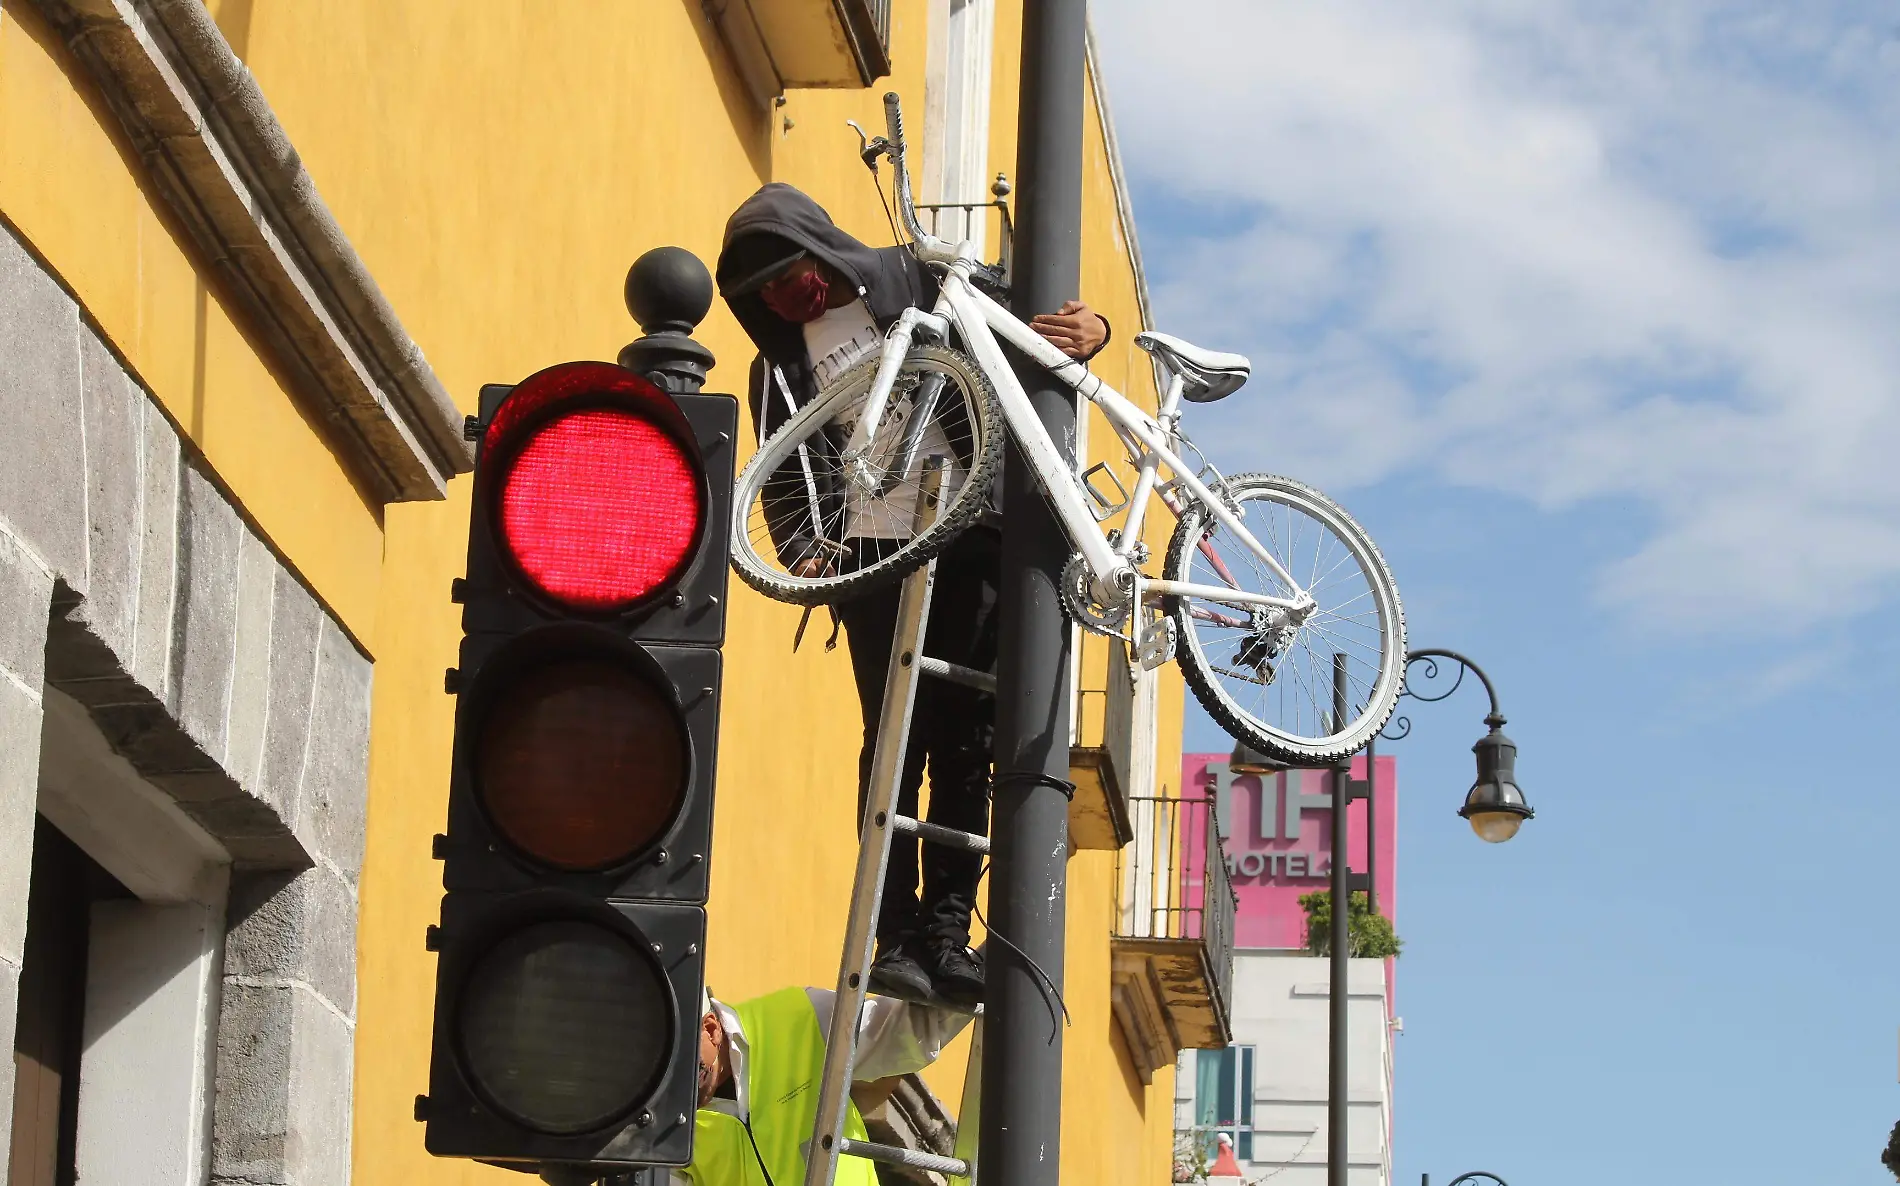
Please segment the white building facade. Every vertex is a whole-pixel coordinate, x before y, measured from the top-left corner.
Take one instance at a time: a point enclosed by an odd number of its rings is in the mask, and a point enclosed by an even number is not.
[[[1233,1045],[1224,1050],[1184,1051],[1177,1072],[1176,1128],[1182,1149],[1176,1161],[1193,1164],[1193,1145],[1201,1148],[1203,1164],[1210,1163],[1219,1134],[1231,1137],[1245,1182],[1289,1186],[1326,1186],[1330,961],[1295,949],[1240,949],[1235,955],[1232,1001]],[[1391,1009],[1390,968],[1386,959],[1353,959],[1349,970],[1348,1109],[1349,1186],[1390,1186],[1394,1039],[1398,1026]]]

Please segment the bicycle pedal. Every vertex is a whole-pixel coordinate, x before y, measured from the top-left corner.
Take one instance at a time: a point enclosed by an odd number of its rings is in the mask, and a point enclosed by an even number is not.
[[[1142,631],[1138,654],[1139,661],[1144,670],[1152,671],[1173,659],[1176,655],[1178,638],[1176,622],[1170,617],[1161,617],[1152,622]]]

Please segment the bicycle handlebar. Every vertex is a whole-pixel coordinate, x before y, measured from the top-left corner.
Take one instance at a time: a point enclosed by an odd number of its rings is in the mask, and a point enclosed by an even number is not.
[[[922,227],[916,212],[908,169],[899,96],[894,92],[887,92],[884,97],[890,157],[893,161],[897,204],[906,231],[912,238],[918,258],[927,262],[952,263],[958,258],[956,245],[927,232]]]

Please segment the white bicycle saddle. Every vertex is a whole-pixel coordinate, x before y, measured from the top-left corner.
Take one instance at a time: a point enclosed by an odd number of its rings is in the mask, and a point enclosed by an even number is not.
[[[1182,397],[1191,402],[1213,402],[1233,393],[1245,384],[1250,375],[1251,363],[1244,355],[1208,350],[1167,334],[1145,330],[1135,336],[1135,343],[1160,361],[1184,381]]]

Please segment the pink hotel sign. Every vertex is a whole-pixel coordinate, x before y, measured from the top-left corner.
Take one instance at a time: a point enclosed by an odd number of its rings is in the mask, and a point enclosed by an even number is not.
[[[1241,948],[1296,948],[1304,946],[1304,914],[1297,901],[1302,895],[1329,887],[1332,818],[1328,771],[1292,770],[1270,775],[1232,775],[1227,766],[1229,754],[1185,754],[1182,784],[1188,798],[1198,789],[1215,800],[1227,866],[1238,898],[1235,944]],[[1392,757],[1377,758],[1376,810],[1376,890],[1382,914],[1396,918],[1396,764]],[[1365,872],[1366,801],[1360,800],[1347,809],[1348,848],[1352,870]],[[1364,757],[1353,762],[1352,778],[1364,778]],[[1198,860],[1189,877],[1198,883]],[[1196,843],[1189,852],[1206,851]]]

